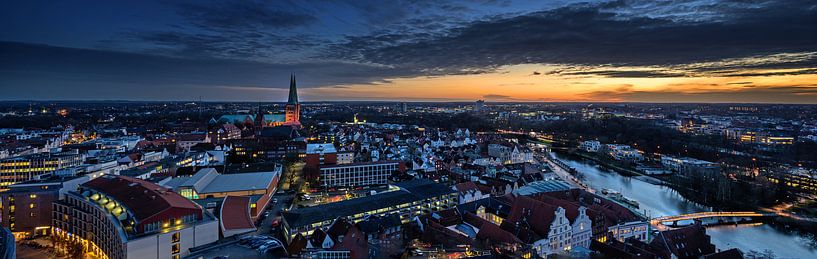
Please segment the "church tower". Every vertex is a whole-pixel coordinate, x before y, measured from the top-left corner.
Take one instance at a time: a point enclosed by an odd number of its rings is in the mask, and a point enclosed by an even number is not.
[[[290,84],[288,101],[285,107],[285,124],[293,124],[300,125],[300,104],[298,100],[296,82],[294,74],[291,77]]]
[[[259,101],[257,108],[254,124],[256,135],[259,135],[262,129],[269,125],[266,125],[264,117],[265,117],[265,113],[262,109],[261,107],[261,103]]]

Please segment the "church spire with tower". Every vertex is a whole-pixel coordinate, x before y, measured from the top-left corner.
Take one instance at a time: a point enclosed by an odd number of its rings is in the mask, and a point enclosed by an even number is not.
[[[289,91],[289,96],[287,104],[299,104],[298,100],[296,82],[294,74],[292,74],[291,77]]]
[[[294,73],[291,76],[290,84],[288,101],[285,107],[285,123],[287,124],[300,125],[300,120],[299,122],[300,114],[300,104],[298,100],[297,91],[296,81]]]

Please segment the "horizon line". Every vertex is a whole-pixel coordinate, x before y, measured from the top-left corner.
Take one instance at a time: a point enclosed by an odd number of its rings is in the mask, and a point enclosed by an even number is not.
[[[475,99],[477,100],[457,100],[443,101],[439,100],[433,101],[419,101],[415,100],[411,101],[401,100],[334,100],[312,101],[300,101],[300,103],[383,103],[391,102],[392,103],[473,103],[479,100],[483,100],[486,103],[507,103],[530,104],[579,104],[584,103],[591,104],[595,103],[606,104],[626,104],[630,103],[635,104],[741,104],[764,105],[817,105],[817,102],[811,103],[793,103],[771,102],[674,102],[660,102],[638,101],[526,101],[522,100],[504,101],[491,101],[483,99]],[[240,101],[210,100],[140,100],[114,99],[68,99],[64,100],[44,99],[19,99],[17,100],[0,100],[0,103],[46,102],[52,102],[56,103],[65,102],[86,102],[91,103],[95,102],[99,103],[108,102],[155,103],[176,103],[180,102],[193,103],[259,103],[258,101],[252,101],[248,100]],[[261,101],[261,103],[286,103],[286,101]]]

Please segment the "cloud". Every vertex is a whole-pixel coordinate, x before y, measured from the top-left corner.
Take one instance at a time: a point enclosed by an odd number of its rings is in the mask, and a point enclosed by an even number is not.
[[[508,95],[498,94],[486,94],[488,95],[483,95],[483,99],[490,101],[502,101],[515,102],[534,101],[536,100],[534,100],[522,98],[516,98],[512,96]]]
[[[708,9],[713,15],[707,20],[686,19],[668,15],[642,15],[630,12],[640,5],[623,2],[612,5],[583,4],[507,18],[477,21],[426,40],[410,42],[396,42],[383,39],[377,35],[357,36],[327,51],[340,50],[341,58],[367,63],[383,64],[426,74],[455,74],[467,69],[493,69],[506,65],[535,63],[550,64],[604,65],[623,66],[657,66],[680,65],[754,56],[817,51],[817,9],[813,2],[804,1],[762,3],[762,8],[754,8],[759,4],[747,5],[727,4],[714,6],[700,5],[695,8]],[[679,76],[671,73],[634,71],[630,72],[609,71],[607,77],[652,77]],[[811,57],[800,66],[815,64],[817,58]],[[774,68],[777,63],[772,62],[763,65]]]
[[[296,30],[317,23],[319,19],[303,9],[284,1],[267,2],[261,1],[238,1],[214,2],[196,1],[169,4],[184,21],[167,28],[158,28],[150,30],[129,30],[119,33],[113,38],[100,41],[101,45],[108,49],[119,50],[124,49],[157,55],[192,58],[217,58],[262,61],[288,62],[297,60],[304,61],[304,53],[327,42],[320,38],[295,32]]]
[[[230,59],[189,59],[155,55],[58,47],[22,43],[0,42],[0,76],[5,94],[0,99],[19,99],[26,96],[37,96],[49,99],[91,99],[118,96],[125,99],[149,99],[150,94],[160,101],[180,97],[166,95],[175,91],[180,95],[201,95],[218,99],[230,87],[235,87],[233,95],[248,88],[240,87],[287,88],[290,73],[299,74],[299,87],[303,88],[359,84],[373,84],[382,82],[383,76],[392,77],[400,74],[393,69],[359,64],[330,62],[282,64]],[[245,95],[242,97],[254,100],[257,96]]]
[[[640,91],[635,90],[617,91],[597,91],[581,95],[588,100],[603,100],[625,102],[643,102],[696,103],[700,102],[709,103],[792,103],[817,104],[817,85],[807,85],[803,86],[748,87],[731,90],[710,90],[704,91],[672,90]]]
[[[122,36],[122,39],[142,42],[149,45],[142,52],[176,57],[199,58],[215,58],[263,61],[274,61],[280,63],[302,61],[316,61],[313,59],[305,59],[299,54],[312,48],[319,46],[325,41],[305,35],[285,36],[264,32],[256,32],[248,31],[220,34],[193,33],[164,31],[145,31],[143,32],[130,32]]]
[[[129,98],[148,98],[146,92],[185,95],[192,91],[238,98],[242,91],[284,87],[280,80],[293,71],[303,75],[301,85],[305,87],[344,87],[355,84],[393,85],[390,80],[421,77],[434,78],[450,75],[474,75],[490,73],[509,73],[504,67],[521,64],[540,64],[558,69],[539,69],[531,74],[570,79],[599,77],[616,78],[738,77],[785,76],[817,73],[817,3],[807,0],[773,1],[717,0],[664,1],[642,0],[610,1],[570,4],[576,1],[546,1],[537,5],[491,0],[475,2],[437,1],[383,2],[329,0],[317,2],[276,1],[207,2],[203,1],[172,2],[166,16],[149,22],[131,20],[110,25],[106,29],[81,31],[76,35],[34,37],[18,30],[2,40],[50,43],[51,38],[58,39],[53,46],[24,43],[0,42],[0,81],[5,89],[23,96],[75,96],[84,97],[125,95]],[[131,12],[130,5],[111,4],[103,16],[85,19],[71,12],[61,12],[63,22],[74,23],[51,28],[53,33],[68,28],[88,28],[84,23],[105,23],[109,15],[124,18]],[[619,99],[667,96],[662,93],[643,93],[613,85],[610,92]],[[809,96],[811,90],[778,89],[768,96],[796,95]],[[163,12],[151,5],[133,9],[155,12],[141,15],[148,16]],[[745,83],[742,88],[765,88],[761,84]],[[738,95],[759,95],[756,89]],[[27,23],[50,16],[43,13]],[[496,93],[493,98],[514,98]],[[503,84],[496,87],[513,87],[520,84]],[[593,87],[607,85],[600,79]],[[595,84],[590,82],[568,82],[572,84]],[[109,37],[102,40],[86,36]],[[685,92],[686,96],[701,96]],[[0,98],[19,98],[7,95]]]
[[[250,1],[226,1],[224,2],[210,2],[205,4],[201,2],[183,3],[178,4],[177,8],[177,12],[193,24],[203,29],[212,30],[241,30],[267,28],[289,28],[307,25],[316,22],[317,18],[310,14],[296,11],[296,9],[282,1],[278,2]]]
[[[586,70],[562,71],[559,75],[594,75],[608,77],[642,78],[650,78],[673,77],[681,77],[686,75],[683,73],[666,71],[654,70],[634,70],[620,69],[598,70],[588,69]]]

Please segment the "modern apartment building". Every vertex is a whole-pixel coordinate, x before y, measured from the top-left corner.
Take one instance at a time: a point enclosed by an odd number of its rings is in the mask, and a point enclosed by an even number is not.
[[[19,182],[27,181],[46,174],[52,173],[53,171],[80,165],[84,162],[84,156],[80,154],[77,149],[69,152],[49,153],[40,153],[3,159],[0,162],[0,189],[5,189],[10,185]]]
[[[106,175],[82,184],[77,191],[67,193],[64,200],[53,203],[53,236],[58,240],[64,240],[82,244],[85,253],[100,258],[168,258],[177,259],[188,255],[191,248],[217,241],[219,237],[219,223],[211,214],[195,203],[163,187],[140,179],[122,176]]]
[[[40,235],[48,235],[51,233],[52,211],[52,203],[63,198],[66,192],[76,190],[77,186],[82,183],[86,182],[91,178],[85,174],[84,176],[54,176],[42,179],[31,180],[10,185],[8,191],[0,192],[0,223],[14,233],[15,237],[22,238]]]
[[[378,161],[376,162],[371,162],[347,164],[339,164],[324,166],[320,166],[320,179],[322,187],[356,187],[361,186],[384,185],[388,183],[389,176],[393,173],[399,171],[405,171],[405,167],[403,163],[399,161]]]

